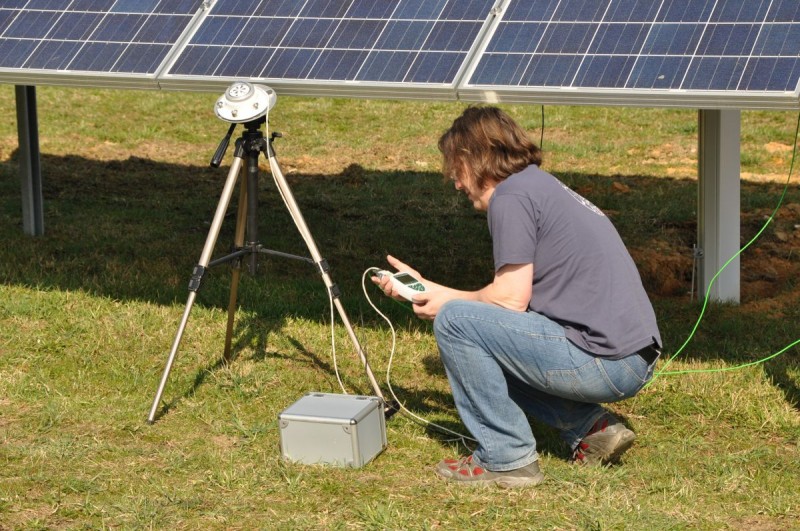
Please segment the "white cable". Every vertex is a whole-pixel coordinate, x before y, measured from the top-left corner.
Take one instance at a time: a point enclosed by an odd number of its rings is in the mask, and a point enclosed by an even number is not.
[[[477,442],[474,438],[454,431],[418,416],[406,408],[396,395],[391,385],[390,376],[396,345],[396,332],[390,320],[372,302],[366,290],[366,275],[371,271],[379,271],[379,268],[368,268],[362,276],[362,289],[369,304],[387,323],[390,328],[392,336],[392,343],[386,376],[386,382],[392,396],[402,411],[414,420],[448,434],[456,436],[466,447],[466,440]],[[288,209],[297,229],[307,246],[311,247],[314,243],[312,237],[303,225],[297,221],[299,213],[294,210],[292,202],[287,200],[281,185],[276,176],[280,170],[275,167],[276,163],[273,157],[268,157],[272,176],[281,197]],[[339,373],[335,345],[334,310],[333,298],[329,288],[328,292],[331,314],[331,341],[334,370],[339,384],[344,394],[348,394],[344,386]],[[266,118],[268,123],[268,113]]]
[[[447,434],[456,436],[468,449],[465,440],[477,442],[474,438],[449,429],[419,416],[412,412],[399,400],[394,391],[391,384],[391,370],[396,347],[396,331],[392,323],[388,317],[377,308],[368,295],[366,287],[366,279],[368,274],[373,271],[380,271],[378,268],[372,267],[364,271],[362,275],[362,287],[366,300],[376,313],[385,320],[390,329],[392,338],[390,354],[386,374],[386,382],[391,395],[400,408],[401,411],[416,421],[421,423],[425,426],[429,426]]]
[[[386,375],[386,383],[393,398],[403,412],[414,420],[448,434],[456,436],[466,447],[466,440],[478,442],[473,438],[427,420],[411,412],[397,397],[391,385],[390,375],[396,346],[396,332],[390,320],[377,308],[368,295],[366,288],[366,276],[371,271],[380,271],[373,267],[367,269],[362,276],[362,289],[368,302],[375,312],[386,321],[391,331],[392,343]],[[281,197],[289,210],[292,218],[299,232],[308,246],[311,237],[302,224],[297,222],[297,214],[294,210],[291,202],[286,199],[284,192],[276,176],[279,169],[274,167],[275,162],[272,157],[268,157],[271,168],[271,174]],[[333,298],[331,293],[328,289],[331,317],[331,341],[333,365],[337,380],[344,394],[348,394],[341,379],[336,356],[335,341],[334,314]]]

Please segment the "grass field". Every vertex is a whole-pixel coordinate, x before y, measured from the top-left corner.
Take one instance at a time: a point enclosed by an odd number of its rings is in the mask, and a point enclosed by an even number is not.
[[[660,376],[639,397],[611,406],[639,435],[621,466],[586,471],[570,464],[555,432],[535,424],[546,481],[536,488],[517,491],[457,488],[435,479],[432,468],[438,460],[466,451],[458,443],[399,414],[387,421],[389,447],[360,470],[288,464],[280,457],[278,414],[308,391],[339,392],[332,359],[328,300],[319,276],[307,263],[264,257],[259,275],[242,275],[231,364],[222,363],[230,272],[226,265],[210,271],[193,311],[154,426],[145,421],[186,301],[188,278],[203,246],[231,157],[217,170],[207,164],[227,128],[211,111],[217,95],[42,88],[38,90],[45,204],[45,235],[34,239],[22,233],[13,86],[0,87],[0,215],[0,529],[162,528],[166,529],[800,529],[800,349],[794,347],[766,363],[734,371],[724,370],[765,357],[800,338],[800,189],[795,175],[775,220],[742,258],[742,304],[710,305],[691,342],[667,370],[696,372]],[[491,279],[491,248],[484,217],[441,179],[435,140],[464,107],[459,103],[280,98],[270,117],[280,161],[377,375],[384,379],[391,338],[385,323],[370,309],[361,290],[361,273],[390,253],[416,266],[432,279],[472,289]],[[689,297],[696,226],[697,115],[687,110],[547,107],[544,126],[545,167],[610,214],[629,247],[653,300],[668,354],[675,352],[692,333],[702,305]],[[788,177],[797,117],[791,112],[742,112],[742,243],[756,234],[775,207]],[[367,292],[399,329],[391,382],[398,397],[412,412],[456,430],[462,430],[429,326],[373,289]],[[261,241],[269,248],[305,256],[305,247],[266,172],[262,176],[258,215]],[[343,327],[334,328],[338,367],[348,392],[369,394],[370,388]],[[543,123],[539,106],[505,106],[539,140]],[[218,240],[217,255],[227,252],[234,237],[232,215]]]

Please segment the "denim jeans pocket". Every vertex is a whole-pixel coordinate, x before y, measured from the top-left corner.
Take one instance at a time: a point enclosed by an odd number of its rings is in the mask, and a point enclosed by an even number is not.
[[[638,355],[633,355],[616,361],[618,362],[624,370],[626,377],[636,382],[640,388],[649,380],[653,367],[649,367],[646,361]]]
[[[638,355],[634,355],[617,360],[604,360],[601,362],[604,367],[606,374],[615,387],[622,395],[620,398],[627,398],[635,395],[645,384],[650,379],[654,366],[648,366],[648,362]]]
[[[626,397],[626,390],[618,388],[613,377],[607,371],[602,361],[598,358],[594,358],[590,361],[573,369],[548,370],[546,374],[548,392],[553,395],[582,402],[595,403],[618,401]]]

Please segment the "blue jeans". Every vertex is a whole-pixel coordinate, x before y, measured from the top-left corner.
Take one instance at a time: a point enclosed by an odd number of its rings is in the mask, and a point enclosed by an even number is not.
[[[522,467],[537,460],[536,442],[525,413],[559,430],[566,443],[574,449],[583,437],[606,412],[598,403],[617,401],[635,395],[652,376],[654,363],[650,364],[637,354],[614,361],[591,355],[568,341],[562,326],[535,312],[519,312],[480,302],[454,300],[443,305],[434,321],[434,331],[458,411],[464,424],[478,443],[472,459],[488,470],[505,471]]]

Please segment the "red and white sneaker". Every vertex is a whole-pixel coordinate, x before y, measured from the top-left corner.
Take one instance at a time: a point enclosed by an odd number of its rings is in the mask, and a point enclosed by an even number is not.
[[[596,422],[591,429],[574,450],[572,460],[577,463],[586,466],[596,466],[614,463],[618,462],[623,453],[631,447],[636,437],[635,433],[628,428],[612,415],[606,415]]]
[[[457,459],[445,459],[439,462],[436,467],[436,473],[441,477],[458,484],[487,485],[496,485],[503,488],[512,488],[537,485],[543,481],[544,477],[536,461],[518,469],[507,471],[489,471],[474,463],[471,455]]]

